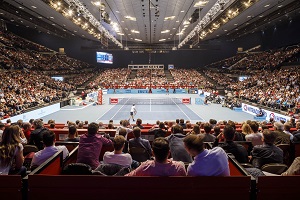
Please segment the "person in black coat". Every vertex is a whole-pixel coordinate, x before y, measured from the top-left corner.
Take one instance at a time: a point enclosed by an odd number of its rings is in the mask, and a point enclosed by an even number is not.
[[[235,131],[233,127],[229,125],[226,125],[223,130],[223,134],[225,139],[225,142],[221,144],[218,143],[219,137],[217,137],[213,145],[213,147],[218,146],[224,149],[226,153],[230,153],[233,154],[236,160],[241,163],[248,163],[248,152],[246,148],[243,145],[236,143],[233,141],[235,136]]]

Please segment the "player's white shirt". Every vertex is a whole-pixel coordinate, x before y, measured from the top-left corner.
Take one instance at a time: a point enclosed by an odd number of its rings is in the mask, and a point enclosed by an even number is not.
[[[131,108],[131,112],[135,112],[136,110],[135,106],[132,106]]]

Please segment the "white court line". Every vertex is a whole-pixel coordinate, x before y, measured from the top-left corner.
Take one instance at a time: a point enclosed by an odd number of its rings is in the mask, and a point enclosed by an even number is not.
[[[167,113],[171,112],[175,113],[180,112],[182,111],[170,111],[164,110],[166,111],[161,110],[163,111],[139,111],[139,113],[145,113],[152,112],[157,113],[155,112],[159,113],[164,112],[169,112]],[[120,113],[126,112],[128,111],[120,111]]]
[[[97,121],[107,113],[113,108],[114,108],[114,106],[112,107],[103,114],[98,118],[95,120]]]
[[[150,108],[150,113],[151,111],[151,97],[150,100],[150,106],[149,104]]]
[[[120,113],[119,112],[126,104],[129,100],[130,98],[131,100],[131,97],[129,98],[128,99],[124,104],[124,106],[123,104],[120,108],[111,118],[112,119],[118,114],[116,113]]]
[[[175,113],[180,112],[182,111],[139,111],[139,113],[142,113],[155,112],[159,113],[164,112],[169,112],[167,113],[171,112]],[[120,113],[124,113],[128,111],[120,111]]]
[[[177,103],[176,104],[172,98],[171,99],[175,104],[187,118],[191,121],[191,120],[185,112],[179,107]]]
[[[78,107],[80,108],[66,109],[62,108],[59,110],[65,110],[69,111],[74,110],[80,110],[92,105],[94,104],[92,103],[90,104],[85,105],[87,106]]]

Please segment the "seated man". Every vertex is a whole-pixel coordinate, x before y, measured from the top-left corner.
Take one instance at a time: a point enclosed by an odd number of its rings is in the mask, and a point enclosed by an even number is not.
[[[188,165],[187,170],[187,175],[190,176],[229,176],[230,174],[229,168],[228,157],[225,151],[221,147],[217,147],[208,150],[204,148],[204,134],[195,135],[191,134],[186,136],[183,141],[186,149],[193,158],[194,156],[194,161]]]
[[[79,139],[77,129],[75,125],[70,125],[68,129],[69,129],[68,137],[64,140],[66,141],[73,142],[79,142]]]
[[[249,157],[251,162],[253,166],[257,168],[261,168],[264,164],[275,163],[283,163],[283,152],[280,148],[275,145],[274,144],[277,135],[275,131],[265,130],[264,129],[263,136],[263,145],[258,145],[254,146],[252,151],[251,152]]]
[[[125,145],[125,137],[121,135],[117,135],[113,140],[114,151],[113,152],[107,151],[104,154],[103,159],[103,163],[106,164],[115,164],[120,165],[126,167],[130,167],[132,163],[132,158],[130,154],[128,153],[124,153],[122,152]]]
[[[232,153],[238,162],[243,163],[248,163],[248,153],[246,148],[242,145],[234,142],[235,131],[233,127],[229,125],[226,125],[224,128],[223,133],[225,140],[226,141],[222,144],[218,144],[218,136],[216,139],[213,145],[214,146],[219,146],[224,149],[226,153]]]
[[[151,158],[152,151],[151,146],[149,140],[141,138],[141,129],[139,127],[135,127],[133,130],[134,138],[131,138],[128,143],[129,145],[129,151],[130,149],[130,148],[137,147],[141,148],[145,150],[145,152],[141,158],[139,159],[137,158],[139,157],[133,158],[140,162],[142,162]],[[133,157],[136,156],[130,152]]]
[[[32,159],[31,166],[31,168],[34,168],[40,165],[45,161],[56,153],[60,150],[64,151],[63,152],[63,159],[64,159],[68,156],[69,152],[67,148],[64,146],[55,146],[55,135],[53,131],[48,130],[44,132],[43,137],[44,149],[39,151],[35,153]]]
[[[147,132],[152,133],[154,134],[154,139],[160,137],[165,137],[165,136],[167,133],[165,126],[166,125],[162,122],[158,122],[158,127],[154,128],[156,127],[154,127],[148,130],[150,131]]]
[[[181,161],[186,163],[190,163],[194,160],[192,158],[185,148],[184,145],[183,141],[186,136],[186,135],[183,134],[183,127],[178,124],[172,127],[172,134],[166,137],[164,137],[168,140],[170,148],[172,159],[176,161]]]
[[[168,160],[169,153],[170,155],[170,150],[168,141],[164,138],[163,137],[159,137],[154,140],[152,144],[152,149],[154,156],[154,160],[148,160],[144,162],[142,162],[140,166],[134,170],[124,176],[186,176],[186,172],[185,167],[183,162],[177,161],[173,161],[169,159]]]

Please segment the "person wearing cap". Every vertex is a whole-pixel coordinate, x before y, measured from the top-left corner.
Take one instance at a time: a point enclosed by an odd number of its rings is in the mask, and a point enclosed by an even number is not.
[[[130,116],[129,120],[127,121],[130,121],[130,117],[134,122],[135,121],[134,118],[135,114],[136,116],[137,111],[135,105],[136,104],[133,104],[130,111]]]

